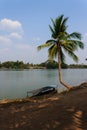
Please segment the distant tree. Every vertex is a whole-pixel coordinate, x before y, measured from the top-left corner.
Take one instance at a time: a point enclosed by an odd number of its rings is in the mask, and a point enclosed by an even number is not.
[[[52,60],[48,60],[47,64],[46,62],[45,65],[47,69],[56,69],[57,67],[57,62],[56,62]]]
[[[3,62],[2,65],[4,68],[14,68],[14,65],[12,61],[5,61],[7,62]]]
[[[0,69],[2,67],[2,63],[0,61]]]
[[[41,63],[38,65],[41,67],[46,67],[46,66],[45,62]]]
[[[61,68],[65,69],[68,68],[68,65],[64,63],[61,63]]]
[[[74,52],[78,49],[78,47],[82,49],[84,48],[84,45],[82,41],[81,43],[81,34],[76,32],[74,32],[70,34],[67,31],[67,29],[68,25],[67,27],[66,23],[68,19],[67,17],[65,18],[64,19],[64,15],[62,15],[60,16],[54,20],[52,19],[51,18],[53,26],[49,25],[50,30],[52,34],[51,37],[52,35],[52,39],[46,41],[46,43],[39,46],[38,45],[38,50],[40,50],[46,47],[48,48],[48,55],[49,59],[52,59],[56,57],[57,55],[58,57],[58,64],[59,72],[58,70],[59,74],[59,80],[61,84],[65,86],[68,90],[72,87],[71,86],[67,84],[62,80],[61,67],[61,63],[64,63],[65,61],[65,56],[63,51],[67,52],[69,55],[70,56],[74,59],[73,60],[77,62],[78,61],[78,57],[76,56]]]

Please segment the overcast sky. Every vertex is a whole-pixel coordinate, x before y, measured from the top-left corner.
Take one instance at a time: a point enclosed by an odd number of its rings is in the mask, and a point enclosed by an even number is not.
[[[54,19],[59,16],[59,15],[64,14],[65,17],[69,17],[68,24],[67,22],[68,28],[69,33],[76,31],[81,33],[83,38],[82,41],[83,41],[85,45],[85,49],[83,50],[79,50],[75,53],[79,56],[79,63],[87,63],[85,59],[86,57],[87,59],[87,0],[0,0],[0,60],[1,62],[8,61],[13,61],[20,60],[25,62],[34,63],[40,63],[46,61],[48,57],[47,54],[47,49],[41,50],[39,53],[37,50],[37,46],[41,44],[45,43],[45,41],[51,38],[51,34],[49,28],[49,24],[52,24],[50,18]],[[74,63],[71,59],[67,57],[66,59],[66,63],[70,64]]]

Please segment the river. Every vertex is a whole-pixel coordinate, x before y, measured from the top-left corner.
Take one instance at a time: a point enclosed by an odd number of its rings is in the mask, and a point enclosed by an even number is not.
[[[0,74],[0,99],[9,99],[18,98],[22,98],[26,97],[27,93],[27,91],[28,91],[39,88],[49,85],[58,85],[58,87],[59,91],[60,91],[64,90],[64,86],[63,88],[62,86],[59,82],[58,77],[58,71],[57,69],[53,70],[39,69],[30,69],[32,70],[15,71],[2,71],[1,69]],[[63,69],[62,72],[63,80],[67,83],[71,85],[78,85],[83,82],[87,82],[87,69]]]

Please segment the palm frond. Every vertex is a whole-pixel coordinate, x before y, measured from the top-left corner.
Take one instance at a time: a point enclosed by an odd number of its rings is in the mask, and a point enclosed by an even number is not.
[[[56,27],[56,23],[51,17],[51,22],[52,20],[53,28],[50,24],[49,27],[50,28],[52,35],[51,36],[56,39],[57,35]]]
[[[66,32],[66,30],[68,26],[67,27],[66,23],[68,19],[68,17],[66,18],[64,18],[61,24],[61,32]]]
[[[64,48],[68,51],[74,51],[78,49],[78,45],[77,47],[76,43],[69,41],[67,41],[66,44],[63,45]]]
[[[37,47],[38,51],[42,49],[50,46],[51,44],[50,43],[46,44],[47,43],[43,44]]]
[[[63,48],[68,54],[75,62],[78,62],[78,58],[71,49],[67,48],[69,49],[66,48]]]
[[[68,37],[72,39],[72,38],[81,40],[81,38],[82,38],[80,33],[74,32],[68,35]]]
[[[62,15],[58,17],[55,21],[56,26],[54,27],[56,27],[55,30],[55,31],[57,35],[58,37],[58,35],[61,31],[61,26],[63,19],[64,15]]]
[[[78,46],[80,49],[84,49],[84,43],[78,40],[67,40],[70,45],[72,45],[75,50],[77,50]],[[74,51],[74,50],[73,49],[73,51]]]
[[[50,39],[51,40],[47,40],[46,43],[46,44],[50,44],[48,43],[52,44],[56,44],[58,42],[56,40]]]
[[[51,18],[52,23],[54,28],[56,28],[56,26],[55,21]]]
[[[51,17],[52,25],[53,26],[49,25],[50,30],[52,34],[51,34],[53,39],[47,40],[45,44],[38,46],[38,50],[40,50],[46,47],[48,48],[48,56],[53,59],[54,58],[57,56],[58,52],[57,44],[58,45],[60,45],[60,55],[61,61],[64,61],[65,60],[65,56],[62,50],[63,50],[64,47],[65,52],[67,52],[73,59],[74,60],[77,62],[78,61],[78,57],[76,56],[74,52],[77,50],[79,49],[77,48],[84,49],[84,44],[81,40],[81,38],[82,38],[80,33],[76,32],[74,32],[70,34],[67,32],[67,28],[68,26],[66,25],[68,18],[69,17],[65,17],[64,19],[64,15],[59,15],[61,16],[57,17],[54,21]]]
[[[80,49],[84,49],[84,43],[80,41],[76,41],[76,43]]]
[[[57,47],[56,44],[53,44],[48,50],[48,55],[49,59],[53,59],[56,55],[57,51]]]
[[[68,51],[69,56],[71,56],[74,61],[77,62],[78,62],[78,58],[77,55],[75,55],[72,51]]]
[[[55,38],[56,38],[56,35],[54,29],[50,26],[52,25],[49,25],[50,31],[51,29],[52,37]]]
[[[65,56],[62,50],[62,47],[60,50],[60,54],[61,62],[64,63],[65,63]]]

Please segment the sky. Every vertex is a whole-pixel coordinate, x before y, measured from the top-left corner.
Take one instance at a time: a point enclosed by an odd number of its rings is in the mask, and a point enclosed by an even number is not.
[[[85,47],[83,51],[79,49],[76,53],[79,58],[79,64],[87,64],[86,57],[87,59],[87,0],[0,0],[0,62],[11,61],[15,61],[20,60],[18,61],[23,61],[26,63],[33,63],[35,64],[43,62],[47,60],[48,56],[47,49],[42,50],[38,52],[36,47],[44,43],[49,39],[51,38],[51,33],[48,25],[52,25],[51,18],[55,19],[63,13],[65,17],[69,17],[67,24],[68,26],[68,31],[69,33],[74,32],[80,32],[82,35],[82,42],[83,40]],[[73,60],[66,55],[66,62],[67,64],[71,64],[75,63]]]

